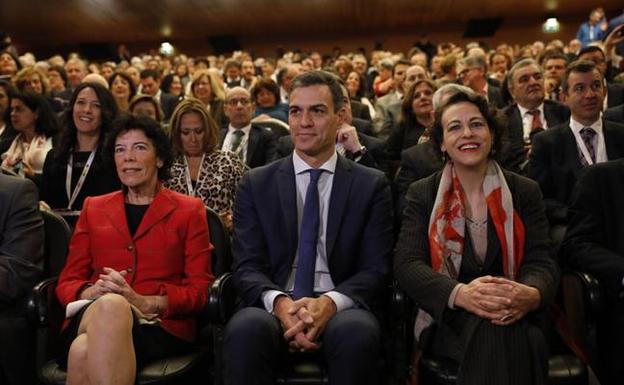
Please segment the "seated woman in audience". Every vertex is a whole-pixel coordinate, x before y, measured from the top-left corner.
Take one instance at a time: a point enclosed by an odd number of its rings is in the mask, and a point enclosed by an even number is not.
[[[152,96],[139,94],[134,97],[130,102],[129,111],[131,115],[136,116],[146,116],[151,118],[158,122],[164,128],[166,128],[166,124],[163,120],[165,115],[157,101]],[[166,129],[165,132],[169,132]]]
[[[58,363],[67,369],[67,384],[134,384],[137,370],[152,360],[192,351],[196,335],[195,316],[205,304],[207,290],[212,280],[210,256],[212,247],[209,240],[205,209],[201,201],[166,189],[161,185],[167,178],[172,159],[169,140],[156,122],[149,118],[126,115],[116,121],[105,148],[105,153],[114,158],[117,172],[123,186],[122,190],[105,195],[86,199],[71,242],[68,260],[59,278],[56,293],[63,306],[80,299],[92,300],[65,321],[62,337],[64,353]]]
[[[393,128],[387,140],[386,145],[388,156],[392,159],[400,159],[401,151],[417,144],[421,135],[433,125],[433,110],[432,97],[437,88],[433,81],[426,79],[421,79],[412,84],[405,94],[401,106],[401,114],[397,123]]]
[[[228,122],[224,112],[224,108],[225,92],[222,83],[213,72],[207,69],[203,70],[198,70],[194,72],[190,83],[189,90],[186,95],[200,100],[209,112],[219,128],[227,126]]]
[[[53,150],[48,153],[43,168],[40,192],[40,199],[53,209],[60,210],[77,211],[81,210],[86,197],[100,195],[118,190],[120,185],[116,172],[104,156],[103,143],[117,114],[117,107],[109,91],[99,84],[93,83],[81,83],[74,91],[63,119],[63,125],[58,142]]]
[[[447,160],[442,170],[411,185],[406,195],[407,205],[395,254],[394,271],[399,284],[420,307],[415,327],[415,336],[421,349],[434,356],[452,360],[459,365],[458,384],[545,384],[548,370],[548,354],[545,340],[539,328],[531,323],[534,315],[552,302],[558,286],[558,269],[552,257],[548,237],[548,225],[539,188],[535,182],[502,169],[494,159],[500,152],[503,127],[494,109],[481,97],[459,93],[452,96],[436,113],[436,120],[431,133],[431,141]]]
[[[11,98],[16,91],[12,85],[7,80],[0,80],[0,154],[6,152],[17,134],[17,133],[13,128],[11,124],[10,113]]]
[[[18,58],[10,52],[6,51],[0,53],[0,79],[9,80],[21,69],[21,65]]]
[[[136,87],[131,77],[124,72],[115,72],[108,80],[109,84],[109,88],[117,106],[117,110],[120,112],[125,112],[129,111],[129,103],[136,94]]]
[[[349,92],[349,96],[352,101],[356,101],[363,104],[364,106],[368,108],[371,120],[375,118],[375,109],[370,100],[365,96],[366,92],[366,82],[362,75],[355,71],[351,71],[348,75],[345,82],[347,89]]]
[[[16,92],[12,97],[10,108],[11,124],[18,133],[12,142],[8,150],[2,154],[2,168],[18,175],[32,179],[38,183],[43,169],[43,165],[47,154],[52,147],[52,138],[57,133],[58,127],[57,119],[47,100],[41,95],[30,92]]]
[[[169,74],[164,76],[161,82],[161,91],[179,97],[184,97],[183,89],[183,85],[180,78],[177,74]]]
[[[272,118],[288,123],[288,104],[280,102],[280,90],[278,85],[270,78],[259,78],[251,91],[251,96],[255,106],[254,118],[255,117],[265,114]]]
[[[18,90],[19,91],[28,91],[42,95],[49,95],[50,91],[49,83],[47,77],[43,71],[35,67],[29,67],[21,70],[13,77],[13,82]]]
[[[232,211],[234,198],[238,183],[246,168],[236,153],[218,150],[218,128],[201,102],[195,99],[186,99],[178,105],[171,118],[171,136],[175,158],[171,171],[172,178],[167,182],[167,187],[181,193],[201,198],[205,205],[219,213],[228,228],[232,229]]]

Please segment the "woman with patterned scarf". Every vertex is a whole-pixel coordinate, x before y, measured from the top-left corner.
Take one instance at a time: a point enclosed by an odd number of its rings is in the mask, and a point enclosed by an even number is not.
[[[551,252],[541,192],[535,182],[502,169],[495,159],[500,154],[504,127],[500,122],[495,109],[488,106],[482,97],[457,93],[438,109],[430,138],[446,161],[442,170],[411,185],[406,196],[407,202],[402,228],[396,248],[394,270],[400,285],[420,307],[414,330],[419,349],[434,357],[450,359],[459,365],[458,384],[545,384],[547,379],[548,351],[544,337],[535,322],[538,314],[553,301],[558,283],[558,269]]]

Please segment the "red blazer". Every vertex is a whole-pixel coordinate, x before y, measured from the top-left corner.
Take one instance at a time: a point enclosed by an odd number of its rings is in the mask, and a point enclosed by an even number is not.
[[[78,294],[84,286],[97,280],[104,267],[109,267],[118,271],[127,270],[126,280],[135,291],[142,295],[168,295],[168,309],[161,316],[163,328],[177,337],[190,341],[195,339],[196,332],[194,315],[202,308],[207,298],[207,291],[214,278],[211,272],[211,246],[205,210],[201,200],[161,188],[152,202],[133,238],[129,233],[124,205],[124,195],[121,191],[86,199],[71,241],[68,259],[59,278],[56,293],[63,306],[77,299]]]

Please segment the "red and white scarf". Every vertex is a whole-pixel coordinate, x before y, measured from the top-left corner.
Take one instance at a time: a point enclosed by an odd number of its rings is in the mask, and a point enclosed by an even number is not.
[[[443,170],[434,205],[430,218],[428,236],[429,240],[431,265],[433,270],[456,280],[460,271],[463,256],[465,235],[465,198],[459,179],[456,174],[452,162],[447,162]],[[525,227],[518,214],[513,208],[513,201],[512,196],[501,169],[495,161],[489,161],[483,184],[483,189],[489,214],[492,220],[502,251],[504,276],[511,280],[516,280],[524,254],[525,234]],[[432,318],[421,309],[418,316],[415,329],[416,336],[432,322]]]

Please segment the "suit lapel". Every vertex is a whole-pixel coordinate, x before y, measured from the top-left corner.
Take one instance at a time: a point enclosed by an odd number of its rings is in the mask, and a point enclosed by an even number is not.
[[[326,231],[326,250],[328,261],[331,256],[341,225],[345,208],[347,204],[353,177],[352,172],[352,165],[339,155],[338,158],[335,173],[333,179],[333,183],[328,212],[328,221]]]
[[[219,148],[223,148],[224,141],[227,134],[228,129],[226,128],[221,128],[219,132]]]
[[[607,156],[607,160],[611,160],[619,158],[619,152],[623,150],[617,147],[619,147],[617,142],[613,136],[613,133],[608,123],[603,118],[602,122],[603,124],[603,129],[605,148]]]
[[[291,263],[296,253],[298,238],[298,218],[296,196],[296,187],[292,155],[283,159],[277,174],[277,180],[279,199],[284,220],[285,228],[281,230],[285,232],[286,239],[288,243],[289,256],[291,260],[287,262]]]
[[[124,198],[124,193],[120,191],[111,198],[105,205],[104,214],[113,227],[117,230],[127,243],[131,243],[131,238],[125,211]],[[121,218],[121,224],[119,223]]]
[[[169,196],[167,190],[161,189],[154,198],[140,224],[133,238],[135,240],[139,238],[149,231],[151,228],[175,210],[176,205]]]
[[[560,135],[561,137],[560,143],[562,143],[562,148],[564,153],[561,161],[565,164],[569,164],[576,178],[580,172],[582,168],[579,156],[579,152],[575,137],[570,126],[570,120],[566,121],[565,126]]]
[[[246,162],[250,166],[253,156],[258,145],[260,134],[261,133],[257,131],[263,129],[255,126],[252,126],[250,131],[247,145]]]

